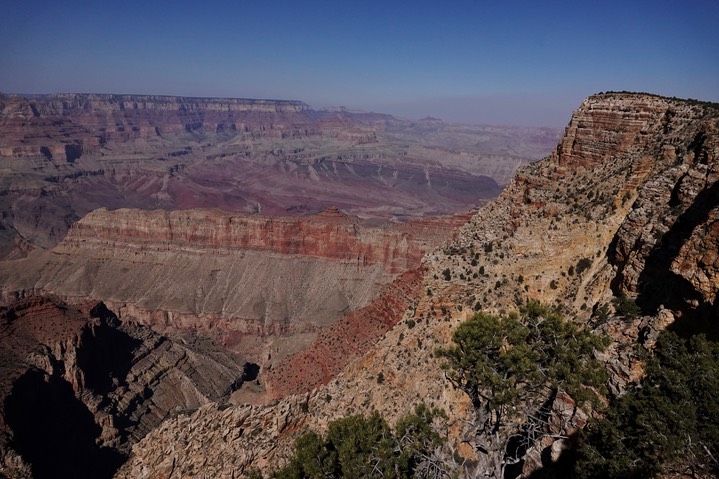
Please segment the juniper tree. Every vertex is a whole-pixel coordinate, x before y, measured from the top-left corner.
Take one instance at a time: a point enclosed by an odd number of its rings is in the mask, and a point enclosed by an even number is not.
[[[562,318],[560,314],[535,302],[530,302],[520,310],[521,315],[491,315],[480,312],[459,326],[453,334],[453,347],[437,350],[437,355],[445,359],[444,366],[448,380],[469,395],[476,412],[476,438],[478,451],[485,455],[485,467],[497,478],[503,477],[505,466],[521,461],[521,455],[539,439],[538,432],[542,424],[532,427],[532,421],[541,420],[544,405],[550,403],[562,389],[579,402],[596,399],[596,393],[603,392],[606,379],[605,369],[593,356],[595,351],[603,349],[607,343],[607,339],[595,335]],[[508,450],[510,439],[524,446],[513,452]]]

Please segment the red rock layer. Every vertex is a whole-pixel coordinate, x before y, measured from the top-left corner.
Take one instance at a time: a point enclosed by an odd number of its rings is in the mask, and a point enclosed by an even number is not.
[[[265,136],[285,137],[317,134],[316,127],[310,126],[312,121],[303,114],[308,108],[306,104],[295,101],[234,99],[224,98],[201,98],[135,95],[58,94],[27,99],[20,97],[0,97],[0,127],[4,133],[0,143],[0,156],[16,157],[40,155],[72,161],[73,157],[97,149],[109,141],[125,141],[200,130],[215,132],[230,131],[256,132]]]
[[[334,208],[319,214],[301,217],[267,217],[214,210],[151,211],[122,209],[114,211],[99,208],[74,225],[59,248],[65,251],[91,247],[143,249],[160,251],[175,248],[186,250],[201,249],[238,249],[263,250],[286,254],[326,258],[355,262],[360,266],[371,264],[383,264],[389,273],[395,274],[418,266],[423,255],[438,244],[449,229],[464,221],[465,217],[450,218],[444,221],[428,220],[404,225],[375,227],[364,227],[358,218],[346,216]]]
[[[321,332],[312,346],[306,350],[283,360],[264,373],[265,385],[269,395],[276,398],[302,393],[329,382],[351,362],[366,353],[384,333],[388,331],[401,320],[406,310],[419,299],[422,291],[422,275],[417,269],[404,273],[384,288],[380,294],[367,306],[359,310],[347,314],[336,323]]]

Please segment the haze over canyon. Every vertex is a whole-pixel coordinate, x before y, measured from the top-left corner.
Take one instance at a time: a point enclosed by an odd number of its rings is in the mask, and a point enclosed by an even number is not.
[[[492,437],[523,437],[523,446],[495,448],[481,429],[482,410],[437,355],[451,344],[453,331],[477,312],[511,318],[534,314],[535,327],[554,319],[546,305],[584,333],[605,337],[605,347],[587,351],[607,378],[595,391],[608,406],[634,391],[664,330],[716,340],[719,291],[719,109],[716,104],[635,93],[600,93],[584,100],[565,129],[461,125],[430,118],[416,121],[343,109],[313,110],[300,101],[87,94],[0,96],[0,359],[0,476],[5,477],[241,477],[272,473],[291,461],[293,442],[303,431],[325,431],[330,423],[348,415],[377,412],[394,426],[420,402],[445,412],[433,419],[443,441],[415,471],[433,477],[531,477],[566,474],[567,460],[596,411],[548,380],[528,399],[495,430]],[[666,458],[670,468],[716,472],[709,443],[706,456]],[[513,349],[507,334],[496,354]]]

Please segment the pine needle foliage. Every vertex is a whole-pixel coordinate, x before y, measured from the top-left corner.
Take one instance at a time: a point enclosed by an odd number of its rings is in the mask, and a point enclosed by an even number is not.
[[[580,328],[572,322],[564,320],[559,312],[535,302],[530,302],[520,310],[521,315],[492,315],[480,312],[459,326],[453,335],[453,347],[438,350],[437,355],[446,359],[444,366],[450,379],[469,395],[475,406],[496,409],[509,407],[531,395],[547,389],[563,390],[579,402],[590,400],[596,401],[597,393],[603,393],[607,377],[605,369],[593,356],[594,352],[605,348],[608,343],[607,339]]]
[[[399,420],[394,431],[378,413],[374,412],[368,416],[354,415],[330,422],[327,432],[324,436],[313,432],[304,433],[296,442],[294,454],[286,466],[272,476],[277,479],[334,478],[411,478],[425,468],[442,466],[437,464],[429,464],[435,449],[441,446],[444,440],[433,425],[434,419],[446,417],[443,411],[419,404],[412,413]]]
[[[719,476],[719,361],[719,343],[707,340],[702,334],[685,339],[665,330],[658,340],[653,357],[647,362],[646,375],[640,385],[615,402],[602,420],[594,423],[582,435],[575,472],[578,478],[649,478],[659,475],[697,477]]]

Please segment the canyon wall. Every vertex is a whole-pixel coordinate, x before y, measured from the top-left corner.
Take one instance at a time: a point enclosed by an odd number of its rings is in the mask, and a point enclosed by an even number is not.
[[[241,406],[222,411],[211,405],[168,422],[141,441],[116,477],[134,477],[140,473],[165,475],[181,456],[180,474],[200,465],[213,475],[246,474],[254,468],[268,470],[282,462],[299,430],[324,429],[330,420],[350,414],[379,412],[393,422],[420,401],[446,410],[450,456],[466,458],[464,474],[479,474],[487,460],[470,428],[474,411],[468,397],[450,385],[434,352],[449,343],[453,328],[478,309],[496,313],[512,311],[532,298],[559,307],[566,316],[587,328],[610,333],[611,344],[602,358],[611,374],[609,388],[616,394],[641,375],[641,360],[632,352],[638,343],[650,348],[659,331],[668,327],[687,334],[706,332],[717,337],[716,272],[716,230],[719,111],[716,105],[639,94],[609,93],[589,97],[572,117],[565,139],[552,157],[522,169],[499,198],[479,211],[458,233],[456,239],[426,257],[421,295],[405,312],[403,317],[362,357],[354,361],[326,385],[302,395],[290,396],[269,407]],[[560,436],[585,421],[570,399],[555,398],[550,419]],[[539,467],[551,468],[551,452],[566,445],[550,437],[541,447],[528,450],[523,460],[525,478]],[[633,319],[615,308],[621,294],[638,302],[643,312]],[[183,445],[198,442],[213,453],[187,455]],[[264,433],[250,438],[236,431],[262,427]],[[557,413],[566,406],[580,416]]]
[[[299,351],[320,329],[332,324],[345,314],[368,306],[385,285],[391,282],[399,273],[417,268],[423,255],[440,244],[451,230],[466,221],[467,216],[417,220],[406,223],[367,226],[359,219],[334,210],[302,217],[266,217],[225,212],[218,210],[149,211],[124,209],[113,211],[102,209],[93,212],[75,224],[63,242],[51,250],[33,252],[27,258],[5,262],[0,277],[4,300],[8,302],[34,294],[53,294],[72,302],[92,298],[103,301],[121,316],[165,332],[193,331],[251,356],[258,362],[267,361],[268,338],[296,336],[297,342],[285,341],[274,350],[275,361],[291,351]]]
[[[4,134],[0,144],[0,157],[43,157],[49,160],[73,163],[83,155],[97,153],[108,142],[137,140],[191,132],[196,130],[261,132],[273,136],[319,133],[316,129],[305,130],[302,126],[308,126],[312,121],[306,114],[310,108],[300,101],[129,95],[89,94],[57,94],[27,98],[17,96],[0,98],[0,127]]]
[[[249,250],[338,260],[360,267],[379,263],[389,274],[395,274],[417,266],[423,254],[429,249],[431,238],[423,238],[423,232],[411,224],[371,228],[363,226],[358,220],[333,209],[318,214],[299,217],[272,217],[224,212],[220,210],[183,210],[170,212],[164,211],[121,210],[111,211],[101,209],[90,213],[74,225],[56,252],[71,254],[76,250],[86,248],[111,251],[119,249],[143,251],[169,249],[187,252]]]
[[[211,403],[226,403],[234,390],[241,388],[247,365],[243,358],[199,338],[178,338],[174,340],[161,336],[147,328],[122,322],[102,304],[87,303],[74,308],[54,298],[33,297],[0,309],[0,380],[0,471],[7,477],[110,477],[129,451],[130,446],[169,417]]]

